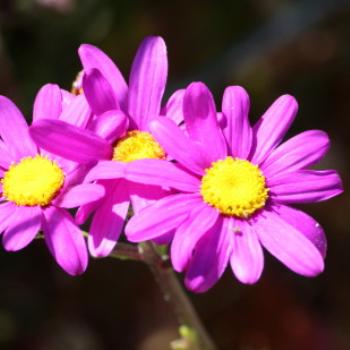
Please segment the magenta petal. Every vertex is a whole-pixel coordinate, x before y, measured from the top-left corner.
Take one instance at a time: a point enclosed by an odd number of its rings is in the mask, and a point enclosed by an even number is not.
[[[0,234],[7,229],[8,226],[12,223],[11,219],[16,211],[17,207],[17,205],[11,202],[4,202],[0,204]],[[15,215],[14,220],[16,220],[16,216]]]
[[[99,201],[101,200],[98,200],[94,202],[90,202],[87,204],[83,205],[78,208],[75,218],[75,221],[77,225],[82,225],[87,219],[99,206],[101,202]]]
[[[281,173],[289,172],[290,173],[316,164],[325,154],[329,148],[329,138],[325,132],[317,130],[309,130],[293,137],[272,151],[261,166],[264,173],[269,179]]]
[[[9,152],[8,148],[5,143],[0,140],[0,167],[5,168],[3,169],[8,169],[11,164],[14,160],[13,158],[14,158]]]
[[[75,95],[68,91],[63,89],[61,89],[62,101],[62,108],[64,109],[66,107],[75,99],[76,95]]]
[[[69,187],[81,182],[86,174],[87,170],[90,168],[91,164],[80,164],[76,162],[68,160],[59,156],[57,156],[49,152],[43,151],[42,148],[40,153],[52,160],[56,162],[58,166],[62,169],[65,175],[64,187],[60,190],[62,191]]]
[[[108,180],[121,178],[125,176],[125,172],[126,164],[121,162],[113,161],[100,161],[88,172],[84,180],[84,182],[89,182],[97,180]]]
[[[88,257],[86,245],[82,231],[76,226],[71,217],[66,210],[50,206],[43,211],[44,215],[43,229],[46,243],[51,253],[60,267],[71,275],[77,275],[81,274],[86,270],[88,262]]]
[[[30,134],[39,146],[52,153],[73,161],[85,163],[102,159],[110,159],[112,154],[112,148],[110,144],[90,131],[82,129],[59,120],[40,120],[30,127]]]
[[[103,76],[99,70],[95,69],[90,70],[86,71],[83,77],[83,87],[84,93],[89,104],[94,114],[98,116],[109,110],[114,110],[119,108],[118,102],[110,85],[107,79]]]
[[[62,109],[62,96],[61,91],[58,85],[54,84],[46,84],[41,88],[36,96],[34,104],[33,113],[33,121],[36,121],[40,119],[58,119],[61,113]]]
[[[197,243],[204,234],[209,231],[215,224],[219,216],[219,214],[217,210],[209,206],[206,203],[202,202],[196,205],[190,213],[189,217],[180,225],[176,231],[171,247],[171,260],[174,268],[177,272],[181,272],[187,267]]]
[[[89,126],[91,130],[95,132],[95,133],[109,142],[112,143],[118,138],[122,137],[126,132],[128,128],[128,117],[120,110],[112,110],[104,113],[93,120]]]
[[[28,126],[22,114],[15,105],[12,101],[3,96],[0,96],[0,135],[2,138],[11,154],[18,160],[24,157],[29,156],[34,156],[37,152],[37,148],[35,144],[31,138],[28,131]]]
[[[100,204],[94,215],[91,226],[88,239],[88,245],[91,255],[95,257],[104,257],[110,254],[120,236],[128,210],[130,201],[129,202],[128,188],[127,183],[123,180],[119,180],[112,183],[107,190],[106,195],[104,199]]]
[[[162,109],[161,111],[161,115],[163,115],[171,119],[178,125],[184,121],[183,110],[183,100],[185,92],[185,89],[180,89],[178,90],[177,90],[171,95],[166,104]]]
[[[189,139],[179,127],[171,120],[167,118],[158,118],[151,121],[149,125],[151,131],[153,135],[165,150],[167,154],[176,160],[191,171],[202,176],[204,173],[204,169],[210,167],[211,161],[206,155],[205,150],[197,143]]]
[[[297,113],[298,105],[294,97],[287,95],[283,95],[274,102],[264,114],[253,128],[253,134],[255,145],[254,152],[252,158],[252,163],[259,164],[266,158],[270,151],[274,149],[281,141],[292,123]]]
[[[264,264],[264,257],[262,248],[253,226],[242,220],[234,220],[232,229],[235,230],[232,234],[233,240],[233,246],[231,260],[231,266],[235,275],[240,282],[247,284],[254,284],[259,280],[263,270]]]
[[[83,205],[87,204],[87,203],[96,201],[103,197],[105,193],[104,187],[100,185],[96,184],[82,184],[75,186],[71,187],[67,190],[55,200],[55,205],[64,208],[74,208]]]
[[[133,211],[136,215],[143,209],[149,205],[154,203],[155,201],[160,199],[166,196],[171,194],[171,192],[162,188],[163,187],[140,184],[140,183],[129,182],[129,193],[132,205]]]
[[[211,161],[215,161],[219,159],[224,158],[227,154],[227,146],[221,129],[218,122],[214,100],[211,93],[205,84],[198,82],[190,84],[186,90],[184,98],[183,108],[186,128],[191,139],[193,139],[205,145],[211,145],[205,149]]]
[[[0,234],[8,228],[8,227],[12,222],[14,219],[16,222],[17,216],[14,216],[15,213],[17,208],[18,208],[14,203],[10,202],[5,202],[0,204]]]
[[[108,81],[123,110],[126,110],[127,102],[127,98],[128,88],[126,83],[122,75],[117,67],[109,57],[102,51],[96,47],[92,45],[86,44],[82,44],[78,50],[81,61],[85,71],[95,68],[99,70],[102,74]]]
[[[216,223],[200,240],[197,244],[192,258],[191,258],[185,279],[185,284],[188,289],[195,292],[204,292],[211,288],[220,278],[223,274],[227,266],[232,250],[231,242],[229,235],[232,233],[227,231],[224,223],[225,219],[220,218]]]
[[[325,234],[320,224],[311,217],[302,211],[283,205],[274,205],[273,209],[282,219],[290,224],[307,237],[316,247],[320,252],[324,259],[326,255],[327,249],[327,242]]]
[[[254,225],[254,229],[256,232],[262,245],[274,256],[290,269],[298,274],[311,277],[317,275],[323,271],[324,267],[324,261],[321,253],[308,238],[294,227],[284,220],[275,212],[265,210],[262,214],[257,216]]]
[[[74,97],[70,103],[66,106],[64,106],[63,110],[60,116],[59,115],[59,120],[66,122],[66,123],[74,125],[78,127],[85,128],[91,116],[91,110],[88,104],[84,95],[79,95]]]
[[[194,206],[201,203],[200,195],[188,194],[176,194],[174,195],[170,195],[159,200],[153,204],[142,210],[131,218],[126,226],[125,233],[128,239],[133,242],[145,241],[159,237],[167,233],[177,227],[184,221]]]
[[[10,220],[10,224],[3,234],[3,242],[4,248],[8,251],[17,251],[27,246],[35,238],[39,231],[41,227],[42,219],[42,215],[41,208],[37,206],[29,207],[22,206],[18,206]]]
[[[149,119],[160,115],[161,100],[164,92],[167,76],[168,66],[166,45],[161,37],[147,37],[141,44],[138,50],[133,63],[130,75],[129,84],[129,90],[128,111],[136,126],[141,130],[146,130]]]
[[[169,245],[171,242],[173,238],[175,232],[175,228],[167,233],[161,236],[157,237],[151,240],[156,244],[159,245]]]
[[[330,170],[324,170],[320,171],[314,170],[303,170],[298,172],[288,173],[278,176],[272,179],[268,179],[268,186],[270,189],[271,198],[281,203],[303,203],[323,201],[331,198],[343,192],[342,182],[336,171]]]
[[[222,112],[226,120],[226,125],[224,131],[226,139],[229,145],[233,156],[243,159],[247,159],[250,152],[252,141],[252,130],[250,126],[248,117],[250,106],[249,97],[246,91],[241,86],[230,86],[225,89],[222,104]]]
[[[152,185],[160,185],[186,192],[199,192],[200,180],[196,177],[181,169],[175,164],[165,160],[151,159],[145,159],[143,160],[137,160],[126,164],[126,168],[124,177],[129,181]]]

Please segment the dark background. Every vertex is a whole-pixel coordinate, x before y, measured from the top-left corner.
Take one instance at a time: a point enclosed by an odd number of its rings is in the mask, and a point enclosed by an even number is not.
[[[13,99],[30,119],[33,99],[39,87],[48,82],[56,82],[68,88],[80,68],[76,51],[81,42],[95,43],[112,57],[127,77],[134,53],[144,36],[154,34],[163,36],[168,46],[170,69],[167,96],[176,88],[185,86],[193,80],[204,80],[213,91],[219,104],[225,85],[241,84],[249,91],[252,101],[251,119],[255,120],[281,93],[292,93],[300,102],[300,112],[289,135],[311,128],[327,130],[332,140],[332,148],[321,166],[339,169],[346,189],[349,183],[350,69],[350,2],[338,0],[298,1],[257,0],[239,1],[194,1],[42,0],[0,0],[0,93]],[[162,299],[159,289],[147,268],[140,263],[119,261],[108,258],[97,261],[92,259],[88,270],[82,277],[72,278],[62,272],[49,255],[43,241],[36,241],[20,253],[12,254],[0,250],[0,349],[41,350],[99,350],[110,349],[133,350],[167,350],[167,343],[177,336],[177,325],[171,309]],[[330,243],[325,272],[314,280],[295,275],[266,254],[266,266],[260,282],[254,286],[245,286],[238,283],[229,270],[217,285],[204,295],[189,295],[220,349],[230,350],[307,349],[350,349],[350,234],[347,221],[349,214],[349,196],[346,192],[339,198],[305,207],[325,228]]]

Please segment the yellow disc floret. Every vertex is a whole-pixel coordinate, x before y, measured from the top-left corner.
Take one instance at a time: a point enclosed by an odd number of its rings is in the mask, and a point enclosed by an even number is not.
[[[265,178],[260,169],[249,161],[230,157],[226,157],[225,159],[214,162],[210,168],[206,169],[205,174],[202,178],[200,192],[205,202],[210,205],[218,209],[222,214],[242,218],[247,218],[260,209],[263,208],[268,198],[268,189],[266,186]]]
[[[37,205],[44,206],[48,205],[61,188],[64,182],[64,174],[61,168],[54,162],[43,156],[37,155],[38,156],[24,158],[19,162],[10,166],[9,170],[5,172],[3,179],[1,180],[3,188],[3,195],[6,199],[15,203],[21,206],[35,206]]]
[[[165,153],[161,146],[154,138],[150,133],[142,131],[133,130],[127,133],[123,138],[119,140],[114,148],[113,156],[113,160],[124,162],[129,162],[142,159],[165,159]]]

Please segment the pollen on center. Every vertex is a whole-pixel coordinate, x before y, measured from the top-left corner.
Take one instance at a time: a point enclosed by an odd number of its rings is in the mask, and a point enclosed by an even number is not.
[[[226,157],[225,159],[214,162],[210,168],[206,169],[205,175],[202,178],[200,192],[204,201],[210,205],[218,209],[222,214],[242,218],[247,218],[260,209],[264,207],[268,197],[268,189],[266,186],[265,178],[260,169],[249,161],[230,157]]]
[[[122,138],[118,141],[114,148],[113,155],[113,160],[124,162],[129,162],[137,160],[146,159],[164,159],[166,154],[163,149],[150,133],[142,131],[134,130],[129,132]]]
[[[61,168],[53,161],[43,156],[37,155],[38,156],[24,158],[17,163],[10,166],[10,168],[6,171],[2,180],[1,180],[3,188],[3,196],[9,201],[11,201],[21,206],[44,206],[48,205],[59,191],[63,185],[65,176]]]

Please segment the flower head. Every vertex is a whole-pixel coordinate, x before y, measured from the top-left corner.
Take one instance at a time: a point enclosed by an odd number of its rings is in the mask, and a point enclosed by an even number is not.
[[[149,121],[156,117],[170,115],[176,124],[182,121],[182,103],[184,91],[179,89],[162,109],[161,102],[165,87],[168,67],[166,45],[161,37],[148,37],[141,43],[133,62],[128,85],[117,67],[107,55],[93,45],[83,44],[79,49],[79,55],[83,65],[82,90],[91,108],[93,115],[86,127],[76,127],[56,121],[44,120],[34,124],[31,129],[31,135],[40,146],[51,152],[71,160],[87,164],[99,163],[89,173],[84,182],[97,181],[105,188],[105,196],[98,201],[78,208],[77,223],[83,223],[92,212],[94,213],[88,239],[88,246],[92,255],[102,257],[108,255],[114,247],[121,233],[131,200],[135,213],[152,201],[160,198],[168,192],[157,185],[147,186],[122,179],[125,165],[136,160],[148,158],[157,159],[164,159],[166,154],[160,144],[154,138],[149,128]]]
[[[294,272],[306,276],[315,276],[323,270],[326,242],[323,230],[317,222],[302,211],[292,208],[290,204],[323,201],[342,192],[341,180],[335,171],[308,169],[325,155],[330,142],[324,132],[316,130],[304,132],[281,144],[283,137],[297,114],[297,103],[293,97],[285,95],[277,99],[253,128],[248,122],[249,100],[247,93],[241,87],[233,86],[226,88],[223,99],[222,112],[218,117],[212,95],[203,83],[193,83],[186,90],[183,107],[187,135],[168,119],[156,119],[151,122],[150,129],[157,141],[177,163],[151,159],[141,160],[128,164],[123,176],[130,181],[151,184],[161,183],[177,191],[159,200],[131,218],[126,227],[126,234],[129,240],[137,242],[161,237],[172,232],[171,257],[174,268],[179,272],[186,271],[185,284],[193,291],[202,292],[213,286],[223,273],[229,263],[236,277],[243,283],[252,284],[260,278],[264,264],[263,247]]]
[[[43,231],[47,246],[57,262],[68,274],[75,275],[84,272],[87,266],[88,260],[86,245],[81,231],[75,224],[66,208],[73,208],[91,201],[95,201],[104,195],[104,191],[101,186],[93,184],[76,185],[79,179],[83,178],[85,170],[78,163],[69,161],[56,156],[38,147],[29,135],[28,127],[22,114],[12,102],[5,97],[0,96],[0,135],[1,161],[0,165],[2,192],[2,197],[0,205],[0,213],[1,221],[0,230],[3,234],[2,239],[4,248],[9,251],[17,251],[28,245],[37,235],[39,231]],[[54,120],[66,120],[75,125],[83,125],[87,123],[91,113],[86,102],[83,97],[75,97],[60,89],[57,85],[47,84],[39,92],[35,101],[33,115],[34,122],[48,117]]]

